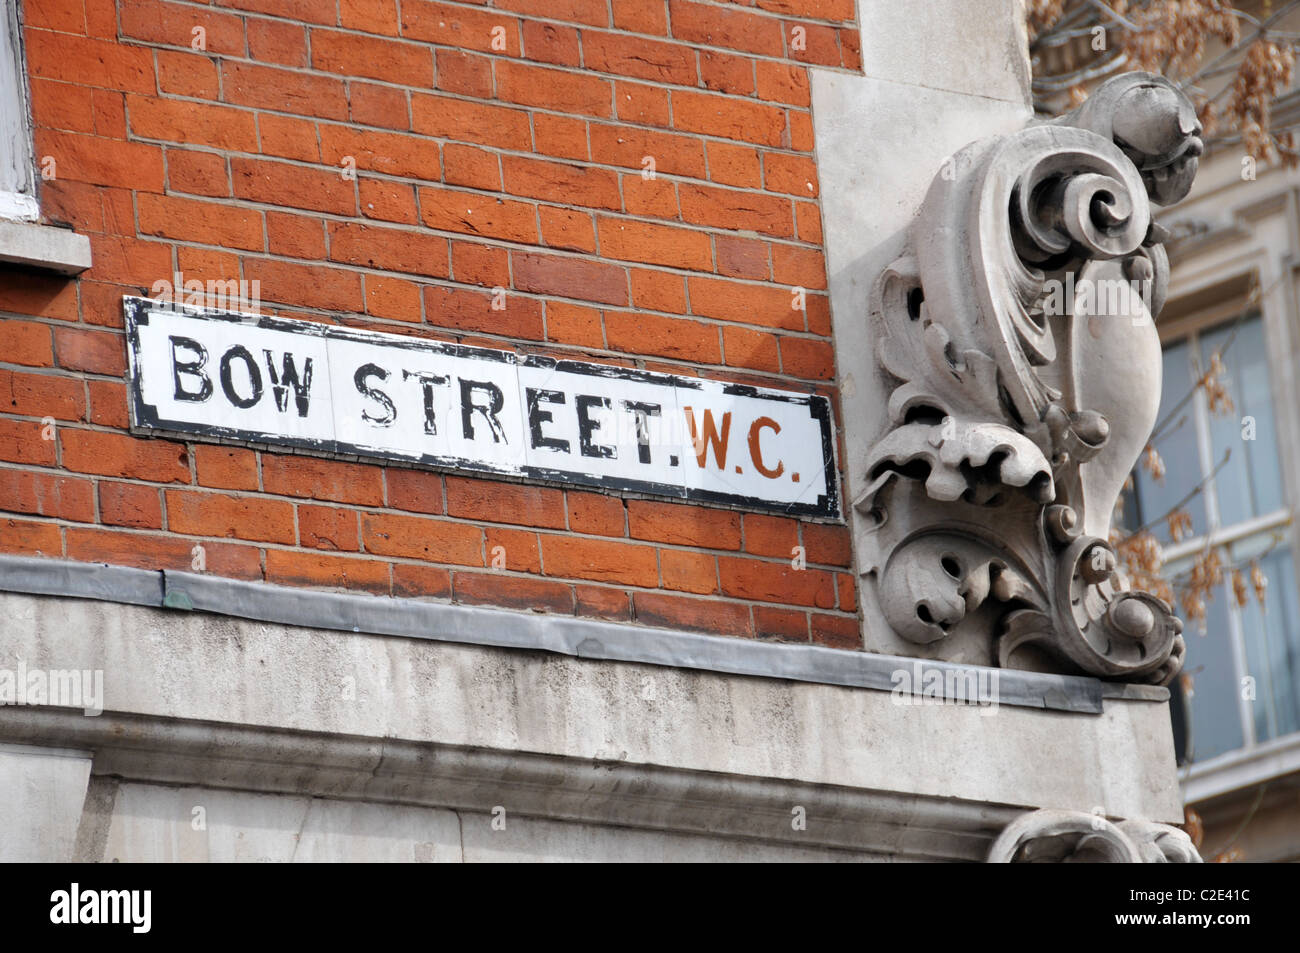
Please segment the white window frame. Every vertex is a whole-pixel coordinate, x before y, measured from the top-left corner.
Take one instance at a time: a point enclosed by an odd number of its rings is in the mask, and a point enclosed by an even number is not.
[[[33,222],[39,218],[40,211],[36,193],[36,174],[30,104],[27,86],[19,2],[6,2],[0,16],[0,220]]]

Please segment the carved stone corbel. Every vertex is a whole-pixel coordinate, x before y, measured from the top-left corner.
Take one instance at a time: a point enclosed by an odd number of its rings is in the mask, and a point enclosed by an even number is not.
[[[943,656],[943,645],[982,646],[978,655],[1002,666],[1168,684],[1183,664],[1182,624],[1163,600],[1129,588],[1109,539],[1110,519],[1120,493],[1149,436],[1160,400],[1161,349],[1153,322],[1167,291],[1168,263],[1150,205],[1174,202],[1189,190],[1203,146],[1191,103],[1163,77],[1132,72],[1104,83],[1083,106],[1060,119],[972,144],[945,162],[907,234],[905,250],[874,282],[870,317],[878,344],[875,356],[889,399],[863,467],[864,490],[856,500],[864,586],[872,586],[881,614],[898,636]]]
[[[1099,815],[1063,810],[1039,810],[1024,814],[1007,826],[991,846],[987,860],[991,863],[1144,863],[1199,863],[1203,861],[1187,834],[1175,827],[1142,820],[1128,820],[1116,824]]]

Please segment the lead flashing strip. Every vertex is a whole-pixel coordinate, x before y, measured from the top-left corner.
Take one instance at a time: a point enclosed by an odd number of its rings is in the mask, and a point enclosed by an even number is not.
[[[1169,698],[1167,688],[1111,683],[1089,677],[1015,671],[796,644],[780,644],[621,623],[378,596],[300,589],[169,570],[161,571],[0,554],[0,591],[89,599],[182,611],[196,611],[287,625],[493,647],[545,651],[579,658],[637,663],[893,692],[900,681],[896,674],[904,671],[917,696],[928,680],[943,685],[944,699],[954,703],[989,704],[983,686],[996,686],[996,704],[1100,715],[1104,698],[1163,702]],[[972,675],[982,692],[975,700],[952,693],[953,686],[968,685]],[[934,703],[938,699],[911,697],[911,703]]]

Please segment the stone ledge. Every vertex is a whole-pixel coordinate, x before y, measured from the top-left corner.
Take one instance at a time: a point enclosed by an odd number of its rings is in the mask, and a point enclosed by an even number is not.
[[[91,245],[88,237],[65,228],[48,225],[0,220],[0,262],[51,271],[68,276],[76,275],[90,268],[92,263]]]

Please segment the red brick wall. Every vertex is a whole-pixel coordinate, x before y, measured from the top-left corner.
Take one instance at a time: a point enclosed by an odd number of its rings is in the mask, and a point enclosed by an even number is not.
[[[495,4],[380,0],[23,0],[37,158],[54,164],[40,195],[44,215],[90,236],[95,266],[74,281],[16,268],[0,274],[0,551],[188,571],[201,544],[207,571],[244,579],[516,607],[737,635],[858,647],[856,595],[846,528],[733,510],[129,435],[121,299],[166,278],[258,280],[265,313],[835,395],[807,64],[859,68],[855,0],[496,0]],[[508,289],[506,310],[490,309],[492,287]],[[806,310],[792,310],[792,287],[807,288]],[[496,545],[505,547],[506,569],[491,568]],[[791,565],[801,545],[807,568]]]

